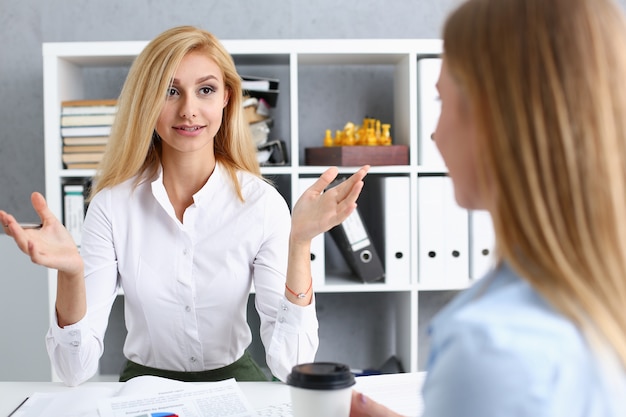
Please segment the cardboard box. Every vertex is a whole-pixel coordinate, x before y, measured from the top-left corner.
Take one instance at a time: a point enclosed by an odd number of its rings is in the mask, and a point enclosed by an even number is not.
[[[373,166],[392,165],[409,165],[409,147],[406,145],[392,145],[388,146],[345,146],[305,148],[305,164],[319,166],[354,166],[369,165]]]

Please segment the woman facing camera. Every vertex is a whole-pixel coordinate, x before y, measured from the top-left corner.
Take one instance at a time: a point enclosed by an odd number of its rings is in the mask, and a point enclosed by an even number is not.
[[[55,322],[46,336],[46,346],[55,370],[66,385],[78,385],[96,373],[104,347],[104,335],[119,285],[123,290],[127,335],[123,349],[127,362],[119,380],[124,381],[139,375],[154,375],[187,381],[240,380],[266,380],[265,375],[246,350],[253,339],[245,317],[252,284],[255,290],[255,306],[261,321],[260,333],[271,374],[283,381],[295,364],[313,361],[319,342],[310,264],[310,239],[343,221],[354,210],[368,167],[364,167],[336,188],[321,193],[337,176],[337,168],[330,168],[303,194],[291,213],[279,192],[262,178],[248,127],[243,115],[241,81],[231,57],[216,38],[204,30],[186,26],[169,29],[150,42],[134,61],[118,101],[118,110],[105,156],[96,176],[83,231],[80,254],[65,227],[53,216],[41,194],[33,193],[32,202],[44,225],[40,230],[23,230],[12,216],[0,210],[0,224],[34,263],[58,270]]]

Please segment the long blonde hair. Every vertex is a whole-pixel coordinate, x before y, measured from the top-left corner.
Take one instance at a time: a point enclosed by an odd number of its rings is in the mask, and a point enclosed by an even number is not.
[[[494,222],[499,260],[507,262],[558,310],[575,322],[591,340],[602,339],[613,349],[622,365],[626,366],[626,90],[626,25],[621,10],[609,0],[469,0],[448,17],[443,31],[444,53],[448,67],[475,109],[480,132],[479,176],[493,194],[490,210]]]
[[[157,120],[165,102],[167,90],[170,86],[176,70],[184,56],[191,51],[201,51],[217,63],[223,72],[225,87],[230,93],[228,103],[224,110],[222,125],[216,135],[214,142],[216,160],[222,163],[228,172],[239,198],[243,201],[240,185],[235,172],[242,170],[261,177],[260,170],[250,132],[243,113],[241,81],[232,58],[216,37],[206,31],[190,26],[182,26],[167,30],[150,42],[138,56],[132,65],[118,100],[118,109],[107,148],[94,182],[91,197],[104,188],[114,186],[135,177],[137,183],[154,178],[158,171],[160,160],[160,141],[154,133]]]

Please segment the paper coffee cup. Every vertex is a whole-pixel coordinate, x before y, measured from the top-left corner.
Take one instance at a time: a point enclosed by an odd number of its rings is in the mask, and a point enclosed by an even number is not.
[[[292,411],[294,417],[349,417],[352,387],[355,383],[354,375],[346,365],[330,362],[313,362],[294,366],[291,373],[287,379],[287,383],[290,387]]]

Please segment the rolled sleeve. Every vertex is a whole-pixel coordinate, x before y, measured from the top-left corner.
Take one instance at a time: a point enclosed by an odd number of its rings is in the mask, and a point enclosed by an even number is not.
[[[64,383],[70,386],[76,386],[87,380],[97,372],[98,360],[103,350],[103,346],[92,334],[89,323],[87,318],[82,318],[79,322],[60,328],[55,316],[55,321],[48,331],[46,338],[46,347],[56,372]],[[85,347],[93,343],[97,344],[96,349]]]
[[[276,319],[270,342],[266,360],[275,377],[284,382],[294,365],[314,361],[319,344],[318,329],[318,323],[315,304],[315,296],[307,306],[300,306],[289,302],[285,296],[279,302]]]

